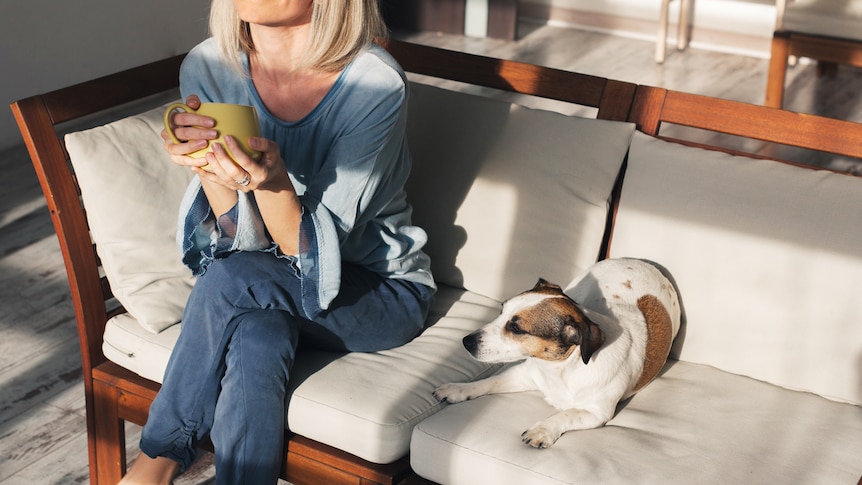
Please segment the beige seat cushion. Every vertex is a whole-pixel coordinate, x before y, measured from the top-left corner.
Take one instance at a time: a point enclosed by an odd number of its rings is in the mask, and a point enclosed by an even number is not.
[[[293,378],[291,384],[297,386],[291,398],[288,411],[288,426],[292,431],[377,463],[393,462],[407,454],[413,427],[442,408],[431,393],[435,388],[447,382],[483,378],[494,372],[496,367],[476,361],[462,348],[462,338],[494,318],[500,311],[500,303],[473,293],[441,286],[429,320],[433,323],[422,335],[404,346],[387,351],[372,353],[350,353],[320,368],[319,363],[302,358],[296,360],[301,373],[314,369],[314,374],[304,380]]]
[[[103,338],[102,351],[107,359],[145,378],[161,383],[163,379],[166,366],[171,353],[175,345],[181,329],[181,325],[173,325],[158,333],[154,333],[146,329],[130,314],[125,313],[108,320]]]
[[[403,457],[407,452],[413,426],[443,407],[432,396],[433,389],[444,383],[483,377],[494,371],[494,367],[474,361],[462,347],[461,338],[496,317],[500,310],[500,303],[472,293],[440,286],[429,320],[434,325],[408,345],[384,352],[341,354],[304,350],[299,353],[291,373],[292,394],[288,410],[288,427],[294,432],[376,463],[388,463]],[[121,315],[108,322],[103,349],[109,359],[145,377],[161,382],[173,346],[179,333],[180,324],[156,334],[144,330],[128,315]]]
[[[519,441],[522,431],[555,412],[536,392],[487,396],[450,406],[419,424],[414,431],[411,448],[411,464],[418,474],[436,482],[453,485],[493,484],[497,485],[622,484],[767,483],[827,484],[856,483],[862,473],[858,450],[862,450],[862,407],[838,403],[808,393],[792,391],[703,365],[671,361],[662,375],[629,401],[604,428],[565,433],[555,445],[545,450],[532,449]]]

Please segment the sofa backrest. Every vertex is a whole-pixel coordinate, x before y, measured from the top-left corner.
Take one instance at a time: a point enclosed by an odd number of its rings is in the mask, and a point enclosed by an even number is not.
[[[414,210],[414,222],[429,232],[428,250],[435,278],[442,283],[467,289],[501,301],[532,287],[540,276],[563,285],[597,260],[605,232],[609,199],[634,129],[632,124],[582,118],[528,108],[494,99],[443,89],[413,82],[409,102],[408,137],[414,165],[407,191]]]
[[[807,390],[828,397],[862,404],[862,222],[862,178],[776,162],[746,158],[674,144],[636,133],[632,142],[609,253],[611,257],[631,256],[652,260],[666,267],[677,280],[687,319],[671,355],[677,358],[705,364],[791,388]]]

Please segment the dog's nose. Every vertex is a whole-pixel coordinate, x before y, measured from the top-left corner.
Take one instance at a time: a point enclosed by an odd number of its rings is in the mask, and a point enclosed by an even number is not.
[[[462,341],[464,348],[474,356],[478,348],[481,337],[480,333],[471,333],[463,338]]]

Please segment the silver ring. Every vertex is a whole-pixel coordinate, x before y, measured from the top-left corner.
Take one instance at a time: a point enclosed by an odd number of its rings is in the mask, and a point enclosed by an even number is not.
[[[250,181],[250,176],[247,172],[245,176],[242,180],[236,181],[235,182],[236,184],[240,186],[245,186],[249,185]]]

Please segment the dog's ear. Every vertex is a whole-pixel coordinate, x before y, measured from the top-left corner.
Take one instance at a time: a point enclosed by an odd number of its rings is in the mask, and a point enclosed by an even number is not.
[[[598,350],[604,342],[605,338],[604,332],[596,324],[589,320],[585,319],[579,323],[579,329],[581,336],[580,349],[583,362],[587,365],[594,352]]]
[[[533,291],[538,290],[545,289],[562,290],[560,286],[555,284],[548,281],[543,278],[539,278],[537,282],[533,288]]]
[[[585,317],[578,321],[573,316],[569,316],[566,324],[563,329],[563,341],[570,345],[579,345],[582,359],[584,364],[588,364],[590,359],[594,352],[598,350],[604,342],[605,336],[603,331],[594,323]]]

